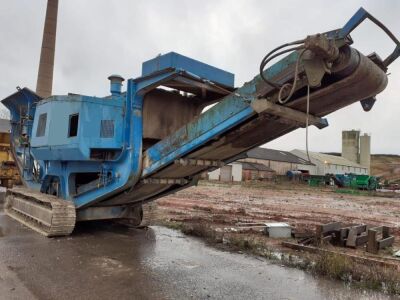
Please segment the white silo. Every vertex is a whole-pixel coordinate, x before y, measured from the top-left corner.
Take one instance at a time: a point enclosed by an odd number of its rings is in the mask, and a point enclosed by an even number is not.
[[[358,130],[352,130],[348,131],[342,131],[342,157],[343,157],[353,162],[359,163],[359,152],[360,147],[359,145],[360,135],[360,131]]]
[[[363,166],[367,167],[368,169],[368,173],[370,173],[371,155],[371,136],[365,133],[364,135],[360,136],[360,158],[359,163]]]

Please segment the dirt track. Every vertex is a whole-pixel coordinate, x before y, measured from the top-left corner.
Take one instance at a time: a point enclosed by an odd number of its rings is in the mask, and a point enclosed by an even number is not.
[[[316,224],[327,223],[335,221],[340,221],[344,223],[361,223],[375,225],[385,225],[391,227],[395,235],[400,237],[400,198],[396,198],[339,194],[330,189],[317,189],[304,186],[257,186],[245,187],[238,185],[214,185],[209,184],[193,187],[161,199],[157,201],[159,210],[163,218],[167,218],[173,221],[206,221],[211,224],[220,225],[233,224],[237,222],[280,221],[286,222],[293,226],[297,231],[314,230]]]

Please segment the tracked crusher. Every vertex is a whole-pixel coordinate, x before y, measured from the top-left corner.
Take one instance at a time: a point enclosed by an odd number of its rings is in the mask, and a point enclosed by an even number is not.
[[[124,219],[137,226],[143,221],[143,204],[196,184],[202,172],[213,170],[233,161],[243,152],[273,140],[296,129],[313,125],[323,129],[329,123],[322,117],[360,100],[365,111],[370,110],[376,100],[375,96],[384,90],[387,84],[387,68],[400,54],[399,42],[387,28],[361,8],[343,28],[322,34],[311,35],[304,39],[283,45],[270,52],[261,62],[259,75],[239,88],[234,88],[233,74],[173,52],[159,56],[143,63],[141,77],[127,80],[127,92],[120,91],[124,79],[117,75],[110,76],[111,95],[104,97],[93,97],[75,94],[42,98],[27,88],[23,88],[1,101],[11,112],[13,154],[25,186],[8,189],[5,209],[8,215],[46,236],[70,235],[77,221],[109,219]],[[350,32],[367,18],[386,32],[397,46],[392,54],[384,60],[375,54],[365,56],[352,47]],[[283,59],[266,68],[271,60],[287,53]]]

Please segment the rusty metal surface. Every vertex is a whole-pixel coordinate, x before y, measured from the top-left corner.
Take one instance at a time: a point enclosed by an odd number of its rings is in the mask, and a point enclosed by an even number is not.
[[[143,138],[155,140],[153,144],[171,134],[184,125],[192,121],[197,116],[200,114],[202,108],[202,104],[192,98],[185,97],[176,92],[169,92],[161,89],[157,89],[150,92],[144,97],[143,116]]]

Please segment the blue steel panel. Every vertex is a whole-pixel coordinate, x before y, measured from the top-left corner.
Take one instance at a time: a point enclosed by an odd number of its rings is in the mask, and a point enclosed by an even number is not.
[[[11,121],[16,123],[20,123],[20,113],[27,114],[31,116],[35,116],[36,102],[42,98],[40,97],[27,88],[24,88],[2,100],[2,103],[9,109],[11,117]],[[31,131],[29,131],[29,135],[31,135]],[[29,108],[29,111],[26,110]]]
[[[339,38],[344,38],[354,30],[368,15],[368,13],[364,8],[360,7],[360,8],[351,18],[343,27],[340,31],[339,36]]]
[[[344,26],[340,31],[339,38],[343,38],[350,34],[354,29],[362,23],[365,19],[369,19],[371,21],[386,33],[392,40],[396,46],[393,52],[384,59],[383,64],[386,68],[388,66],[400,56],[400,42],[394,34],[382,23],[374,17],[361,7],[353,16]]]
[[[89,160],[91,148],[100,149],[122,149],[123,123],[123,97],[100,98],[80,96],[56,96],[42,101],[37,106],[35,117],[33,124],[33,134],[31,138],[32,153],[36,159],[43,160],[59,160],[68,161],[81,160]],[[101,120],[112,120],[116,123],[115,130],[115,135],[111,138],[101,138]],[[69,116],[79,113],[78,132],[77,137],[68,137],[69,121]],[[47,119],[46,128],[44,136],[36,137],[39,115],[47,112]]]
[[[131,165],[130,163],[131,170],[129,176],[128,184],[133,186],[139,179],[142,167],[142,155],[143,133],[143,120],[142,116],[143,108],[143,96],[139,94],[136,88],[136,84],[132,79],[128,80],[127,99],[128,103],[132,103],[132,109],[131,144],[130,151],[132,152],[131,157]]]
[[[146,76],[158,71],[169,68],[182,69],[190,73],[192,73],[200,77],[225,86],[230,87],[234,87],[234,74],[215,67],[209,65],[185,56],[178,54],[174,52],[170,52],[170,53],[163,55],[157,57],[153,59],[147,61],[142,64],[142,76]]]
[[[16,141],[20,141],[19,131],[22,117],[25,119],[23,129],[28,136],[31,136],[32,132],[32,122],[30,119],[35,115],[36,103],[42,98],[27,88],[17,90],[19,91],[2,100],[2,103],[10,110],[11,120],[11,145],[14,149],[17,156],[16,158],[19,171],[22,176],[25,183],[29,188],[40,189],[40,185],[34,182],[33,171],[33,161],[27,150]],[[25,118],[29,115],[29,119]],[[39,164],[43,164],[40,161]]]
[[[293,52],[280,60],[276,63],[272,65],[267,69],[263,73],[265,77],[271,79],[276,76],[282,72],[287,68],[290,66],[295,64],[297,60],[299,52]],[[253,81],[262,82],[264,85],[264,81],[260,78],[262,77],[258,75],[253,80]]]
[[[167,73],[151,76],[145,79],[128,80],[126,98],[124,122],[123,124],[124,130],[124,140],[126,147],[122,154],[116,162],[109,162],[103,163],[102,167],[111,169],[118,173],[114,181],[107,185],[75,197],[73,200],[77,208],[87,206],[103,199],[130,188],[139,180],[142,169],[142,148],[143,126],[142,121],[143,99],[143,95],[150,87],[154,88],[161,84],[167,79],[178,74],[175,72],[167,72]],[[79,165],[82,169],[82,164]]]

